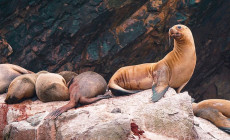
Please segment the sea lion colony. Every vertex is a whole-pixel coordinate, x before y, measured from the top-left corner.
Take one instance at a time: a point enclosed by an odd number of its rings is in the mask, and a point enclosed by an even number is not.
[[[50,113],[45,119],[53,119],[55,118],[64,112],[80,104],[89,104],[102,99],[106,99],[112,96],[108,94],[103,95],[106,91],[107,84],[103,77],[94,72],[85,72],[79,75],[73,72],[65,71],[58,74],[51,73],[44,71],[37,73],[36,74],[23,68],[22,67],[10,64],[0,64],[0,93],[8,92],[5,101],[7,103],[17,103],[25,99],[30,98],[36,95],[41,101],[45,102],[61,100],[68,100],[70,97],[70,102],[66,105]],[[155,102],[162,98],[169,87],[176,89],[178,94],[180,92],[190,79],[195,68],[196,62],[196,56],[195,45],[192,34],[189,28],[184,25],[176,25],[169,29],[169,36],[174,39],[174,49],[161,60],[155,63],[147,63],[138,65],[122,67],[112,76],[108,84],[108,87],[114,95],[126,95],[135,93],[139,91],[151,88],[153,93],[152,101]],[[229,105],[229,101],[217,100],[209,100],[197,104],[193,103],[193,108],[194,114],[212,122],[218,127],[229,133],[230,129],[230,123],[227,118],[229,114],[229,109],[222,110],[219,108],[213,107],[212,104],[218,102],[224,103],[224,105]],[[7,87],[9,91],[6,91]]]

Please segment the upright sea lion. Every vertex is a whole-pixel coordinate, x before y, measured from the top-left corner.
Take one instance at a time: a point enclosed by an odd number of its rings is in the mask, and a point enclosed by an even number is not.
[[[77,73],[70,71],[64,71],[57,73],[60,75],[65,79],[66,83],[67,83],[73,78],[78,75]]]
[[[101,95],[105,93],[107,86],[107,84],[104,78],[100,75],[94,72],[90,71],[86,72],[84,72],[75,77],[71,80],[69,84],[70,102],[62,107],[50,113],[45,119],[54,119],[58,116],[62,114],[64,112],[72,108],[73,108],[79,104],[89,104],[93,103],[102,99],[110,98],[111,97],[109,94],[105,95]]]
[[[184,25],[179,24],[172,27],[169,31],[169,36],[174,37],[174,47],[172,51],[167,54],[164,58],[156,63],[147,63],[138,65],[122,67],[117,71],[115,73],[110,80],[108,86],[111,90],[114,95],[125,95],[135,93],[139,91],[139,90],[143,90],[152,88],[153,94],[152,101],[155,102],[162,98],[166,92],[169,86],[176,89],[177,89],[178,94],[190,79],[194,71],[196,63],[196,56],[195,45],[192,33],[189,28]]]
[[[44,102],[55,101],[68,100],[69,98],[68,88],[67,88],[65,79],[60,75],[58,74],[46,72],[40,72],[40,73],[37,79],[35,86],[37,96],[39,99],[40,100]]]
[[[7,88],[8,88],[13,79],[20,75],[25,74],[34,73],[32,72],[27,70],[19,66],[11,64],[0,64],[0,94],[5,93]]]
[[[230,101],[222,99],[207,99],[209,100],[205,100],[198,103],[194,103],[192,104],[193,110],[195,116],[200,117],[206,119],[210,121],[219,128],[230,134],[230,119],[229,121],[230,115]]]
[[[9,86],[7,94],[5,101],[8,105],[9,104],[17,103],[27,98],[30,98],[36,95],[35,88],[35,83],[38,76],[37,74],[25,74],[17,77],[13,80]]]

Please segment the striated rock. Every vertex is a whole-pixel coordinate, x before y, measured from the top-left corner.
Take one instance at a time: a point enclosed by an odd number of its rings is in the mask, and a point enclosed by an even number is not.
[[[1,59],[2,64],[7,62],[20,65],[35,72],[42,70],[47,70],[51,72],[59,72],[65,70],[70,70],[79,73],[89,70],[91,70],[103,75],[107,81],[116,70],[125,65],[131,65],[157,61],[164,57],[172,48],[169,43],[168,38],[168,29],[173,25],[179,23],[185,24],[191,28],[194,36],[197,52],[197,65],[193,77],[188,84],[186,88],[193,96],[197,101],[208,98],[209,93],[216,98],[230,98],[223,90],[230,91],[229,86],[223,86],[222,79],[218,77],[220,70],[226,67],[226,71],[220,72],[227,74],[230,72],[230,50],[230,41],[229,37],[230,29],[229,23],[230,1],[226,0],[177,0],[173,1],[167,0],[87,0],[67,0],[57,1],[25,0],[21,1],[15,0],[2,0],[0,3],[0,36],[8,42],[13,49],[13,53],[9,56]],[[219,90],[205,90],[213,87],[214,82],[208,83],[206,82],[217,80],[221,82],[217,84]]]
[[[44,118],[50,111],[67,103],[66,101],[43,103],[39,101],[25,101],[17,105],[8,106],[7,119],[7,124],[3,132],[5,139],[55,139],[59,140],[64,139],[83,139],[118,140],[127,139],[131,140],[138,139],[165,139],[169,140],[176,139],[213,139],[230,138],[230,136],[224,132],[223,132],[210,123],[202,119],[194,117],[192,112],[191,99],[187,92],[177,94],[173,89],[169,88],[163,99],[156,103],[152,103],[151,98],[152,93],[150,89],[133,95],[113,98],[109,99],[105,99],[93,104],[77,108],[78,109],[72,109],[64,113],[55,120],[44,121]],[[23,105],[25,109],[24,111],[20,110]],[[18,119],[23,117],[23,119]]]

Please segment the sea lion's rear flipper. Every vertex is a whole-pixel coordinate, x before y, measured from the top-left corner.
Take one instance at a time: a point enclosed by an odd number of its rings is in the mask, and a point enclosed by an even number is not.
[[[218,128],[227,133],[230,134],[230,127],[218,127]]]
[[[69,102],[69,103],[59,108],[48,114],[45,118],[45,120],[50,120],[51,118],[51,120],[55,119],[60,115],[70,109],[75,107],[75,104]]]
[[[127,90],[120,87],[121,88],[110,88],[111,91],[113,95],[117,96],[121,96],[128,95],[140,92],[143,90]]]
[[[157,86],[155,85],[153,85],[152,88],[153,93],[152,100],[154,102],[156,102],[162,98],[166,92],[168,90],[169,86],[164,87],[163,90],[159,91],[156,90]]]

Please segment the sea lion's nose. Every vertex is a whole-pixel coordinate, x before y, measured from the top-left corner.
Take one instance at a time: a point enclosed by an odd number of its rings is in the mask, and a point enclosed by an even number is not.
[[[170,27],[169,32],[170,36],[172,34],[178,33],[177,32],[175,29],[171,28]]]

